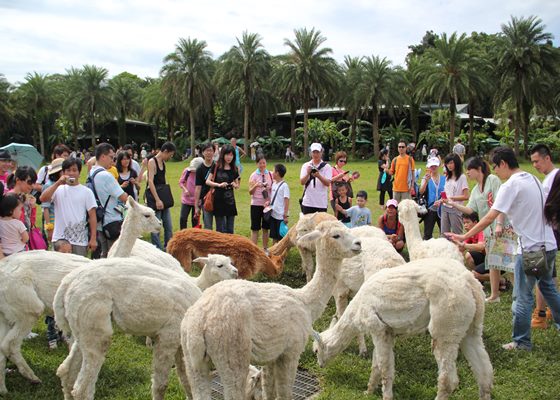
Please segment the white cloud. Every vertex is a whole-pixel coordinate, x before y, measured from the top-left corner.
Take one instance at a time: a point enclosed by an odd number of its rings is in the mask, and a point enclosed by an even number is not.
[[[94,2],[78,0],[56,0],[19,2],[14,0],[0,0],[0,51],[2,55],[0,70],[12,82],[21,81],[27,72],[62,73],[71,66],[94,64],[106,67],[113,76],[125,70],[143,76],[158,76],[164,56],[173,50],[179,37],[190,37],[207,41],[209,50],[216,58],[231,47],[244,30],[259,33],[267,50],[273,55],[287,51],[283,40],[294,38],[293,29],[303,27],[319,29],[327,39],[326,45],[333,49],[335,58],[341,61],[346,54],[357,56],[374,54],[386,57],[396,64],[402,63],[410,45],[419,43],[426,30],[432,30],[437,33],[482,31],[492,33],[500,30],[500,25],[509,21],[511,15],[522,16],[536,15],[543,19],[548,31],[554,34],[557,42],[560,38],[560,8],[552,1],[540,0],[510,1],[506,3],[495,0],[450,1],[434,0],[417,1],[411,0],[377,1],[366,0],[326,1],[320,2],[305,0],[275,0],[259,2],[253,0],[223,1],[138,0],[134,1],[99,0]]]

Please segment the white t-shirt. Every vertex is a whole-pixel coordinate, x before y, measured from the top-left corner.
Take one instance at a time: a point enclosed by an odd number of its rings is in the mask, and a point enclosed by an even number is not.
[[[0,218],[0,237],[2,245],[2,249],[5,256],[20,252],[25,250],[25,243],[22,242],[21,237],[22,233],[26,231],[26,228],[23,222],[18,219],[10,219]]]
[[[544,196],[545,200],[546,200],[550,192],[556,174],[559,170],[558,168],[554,168],[550,173],[545,176],[542,183]]]
[[[96,208],[96,202],[92,191],[85,186],[81,185],[74,186],[62,185],[56,189],[53,195],[52,200],[55,210],[55,216],[53,236],[53,242],[60,239],[67,239],[72,245],[83,246],[87,246],[88,242],[87,214],[89,209]]]
[[[448,178],[445,183],[444,190],[446,194],[448,199],[451,197],[459,196],[463,195],[464,189],[468,189],[467,179],[464,173],[456,180],[453,178]],[[460,215],[460,212],[448,205],[444,204],[446,211],[450,212],[459,213]],[[464,205],[464,201],[453,201],[457,204]]]
[[[519,172],[512,175],[500,188],[493,205],[492,209],[504,213],[509,218],[514,230],[519,237],[524,250],[532,251],[537,250],[542,244],[544,239],[545,247],[547,251],[556,249],[556,241],[551,227],[545,221],[543,212],[544,200],[542,196],[542,187],[539,181],[532,175],[526,172]],[[518,254],[521,254],[521,247],[518,247]]]
[[[94,181],[97,194],[99,196],[99,200],[102,206],[105,206],[108,197],[110,196],[109,200],[105,209],[104,222],[105,226],[111,222],[123,220],[123,216],[114,209],[118,203],[118,199],[124,192],[113,175],[104,170],[95,176]],[[92,167],[89,175],[92,176],[96,170],[103,167],[96,165]],[[100,222],[97,227],[99,231],[103,229]]]
[[[317,178],[311,181],[305,190],[305,194],[302,205],[309,207],[326,209],[328,206],[328,200],[329,186],[326,186]],[[332,176],[332,167],[327,163],[319,172],[325,179],[331,180]],[[308,166],[313,165],[313,161],[311,160],[303,164],[300,173],[300,179],[305,177],[307,174],[307,170]],[[322,161],[314,166],[317,167],[317,169]]]
[[[284,220],[284,198],[290,198],[290,191],[287,182],[281,181],[283,182],[277,182],[275,181],[272,186],[271,202],[275,195],[276,195],[276,199],[275,199],[272,210],[272,218],[279,220]],[[279,184],[285,182],[281,186]],[[277,196],[276,193],[278,191]]]

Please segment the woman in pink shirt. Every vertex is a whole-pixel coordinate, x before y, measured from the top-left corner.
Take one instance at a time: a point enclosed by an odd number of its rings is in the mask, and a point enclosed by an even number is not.
[[[264,205],[266,201],[268,201],[271,194],[273,180],[271,172],[266,169],[267,164],[264,155],[258,154],[256,159],[257,169],[251,175],[249,179],[249,192],[251,196],[251,240],[257,245],[259,232],[262,227],[262,240],[264,250],[267,252],[269,235],[269,223],[263,219]]]
[[[26,227],[27,231],[29,232],[31,228],[35,226],[36,220],[36,198],[30,194],[36,184],[37,176],[35,171],[32,167],[24,166],[22,167],[18,167],[14,173],[8,177],[7,183],[9,188],[9,192],[21,195],[23,203],[23,211],[20,218]]]
[[[180,229],[184,229],[187,228],[187,222],[189,214],[191,213],[191,226],[194,227],[198,225],[198,219],[195,215],[194,211],[195,197],[195,191],[196,169],[202,164],[203,160],[201,157],[197,157],[192,159],[188,167],[184,169],[184,170],[179,181],[179,185],[182,190],[180,218]]]

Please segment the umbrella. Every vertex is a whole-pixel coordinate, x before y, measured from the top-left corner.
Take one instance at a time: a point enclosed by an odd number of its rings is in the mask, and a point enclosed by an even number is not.
[[[18,166],[29,166],[37,170],[41,164],[43,157],[37,150],[34,146],[27,144],[12,143],[0,148],[2,150],[6,150],[11,154],[12,159],[16,161]]]
[[[250,147],[256,147],[260,146],[260,143],[256,141],[254,143],[253,141],[250,145]]]
[[[212,142],[215,143],[222,144],[220,145],[226,144],[230,144],[230,141],[227,139],[223,137],[218,137],[220,138],[213,139]]]

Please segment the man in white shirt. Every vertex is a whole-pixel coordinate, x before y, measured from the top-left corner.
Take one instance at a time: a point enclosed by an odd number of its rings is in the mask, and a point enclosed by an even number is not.
[[[545,175],[542,184],[545,203],[549,193],[555,176],[559,169],[553,164],[550,149],[545,144],[536,144],[529,152],[532,165],[537,171]],[[531,324],[532,328],[544,329],[548,328],[548,325],[546,311],[546,304],[544,298],[537,287],[536,296],[536,307],[533,313]],[[557,230],[554,230],[557,245],[557,247],[560,241],[560,236]],[[556,279],[556,269],[553,270],[553,278]]]
[[[328,193],[331,182],[332,174],[332,169],[330,165],[322,161],[322,157],[323,149],[320,143],[314,143],[310,146],[311,160],[302,165],[300,173],[300,182],[304,187],[304,192],[301,205],[303,215],[317,212],[326,212],[328,205]]]
[[[542,187],[539,181],[532,175],[520,169],[513,150],[507,147],[499,147],[494,150],[492,158],[494,172],[499,178],[507,181],[502,185],[490,210],[473,228],[463,235],[447,234],[453,241],[462,241],[475,235],[491,224],[501,212],[509,218],[515,232],[519,236],[520,242],[517,253],[514,273],[515,277],[514,300],[512,307],[514,313],[512,342],[501,346],[506,350],[531,350],[531,314],[533,303],[533,287],[537,284],[550,308],[555,322],[560,328],[560,296],[552,276],[557,249],[552,229],[546,222],[543,214],[544,198]],[[543,245],[546,252],[548,267],[544,273],[538,277],[525,274],[523,267],[522,251],[538,251]]]
[[[463,162],[466,151],[465,147],[462,143],[462,140],[459,138],[453,148],[453,153],[457,154],[461,159]]]

